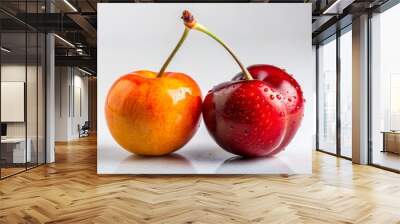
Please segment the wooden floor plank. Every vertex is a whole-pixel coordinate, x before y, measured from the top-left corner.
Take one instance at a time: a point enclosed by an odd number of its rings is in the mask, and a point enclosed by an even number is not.
[[[351,162],[318,152],[313,152],[313,175],[278,176],[258,175],[213,176],[209,175],[153,176],[108,175],[100,176],[96,174],[96,137],[91,137],[69,143],[56,144],[56,163],[42,166],[0,181],[0,223],[212,223],[400,223],[400,175],[368,166],[354,165]]]

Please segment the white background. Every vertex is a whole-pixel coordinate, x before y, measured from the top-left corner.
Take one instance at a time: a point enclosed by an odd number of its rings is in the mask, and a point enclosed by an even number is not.
[[[313,140],[315,132],[315,80],[312,55],[311,16],[311,4],[264,4],[260,3],[238,4],[156,4],[146,3],[144,4],[98,4],[98,173],[103,174],[117,173],[130,174],[153,174],[197,173],[201,174],[212,173],[311,173]],[[106,95],[111,85],[119,76],[133,71],[145,69],[158,71],[182,34],[184,27],[180,17],[183,9],[189,9],[198,21],[223,39],[236,53],[245,65],[258,64],[272,64],[285,69],[295,77],[302,87],[306,99],[305,114],[302,125],[295,138],[285,151],[272,158],[263,158],[255,160],[235,160],[233,155],[222,150],[209,136],[203,122],[196,134],[186,146],[170,157],[142,158],[131,154],[122,149],[113,139],[108,130],[104,115],[104,104]],[[215,85],[230,79],[241,70],[228,53],[215,41],[194,29],[166,71],[184,72],[194,78],[200,86],[204,97],[209,89]]]

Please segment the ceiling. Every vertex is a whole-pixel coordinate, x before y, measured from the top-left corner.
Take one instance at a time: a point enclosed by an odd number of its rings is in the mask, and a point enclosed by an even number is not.
[[[3,36],[11,47],[22,50],[19,46],[24,46],[25,41],[22,34],[17,33],[24,33],[27,28],[29,31],[50,32],[54,32],[59,36],[55,38],[56,50],[56,65],[67,65],[84,67],[94,72],[96,71],[96,52],[97,3],[123,3],[154,2],[158,3],[181,2],[228,2],[226,1],[204,0],[200,1],[166,0],[96,0],[47,0],[47,5],[45,0],[1,0],[0,5],[0,23]],[[337,21],[346,17],[353,16],[367,9],[382,5],[386,0],[340,0],[335,3],[335,0],[264,0],[240,1],[231,1],[231,2],[280,3],[301,3],[305,2],[312,3],[313,15],[312,19],[313,27],[313,39],[314,43],[325,37],[336,30],[330,31]],[[28,45],[28,52],[31,52],[30,46],[35,47],[33,43]]]

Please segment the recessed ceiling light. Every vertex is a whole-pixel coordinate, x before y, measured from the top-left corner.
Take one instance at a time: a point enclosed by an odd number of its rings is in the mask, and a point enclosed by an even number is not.
[[[62,37],[56,34],[53,35],[58,38],[58,39],[62,41],[66,44],[73,48],[75,48],[75,45],[68,41]]]
[[[63,0],[65,4],[67,4],[74,12],[78,12],[78,10],[67,0]]]
[[[3,51],[7,53],[10,53],[12,51],[4,47],[1,47],[1,49],[0,47],[1,51]]]
[[[344,9],[353,3],[356,0],[335,0],[330,6],[324,10],[322,14],[342,14]]]
[[[94,75],[93,74],[85,70],[78,67],[78,71],[79,70],[84,73],[90,76]]]

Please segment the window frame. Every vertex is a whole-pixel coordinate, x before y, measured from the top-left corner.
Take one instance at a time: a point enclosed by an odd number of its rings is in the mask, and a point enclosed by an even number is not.
[[[316,151],[322,152],[331,155],[349,160],[352,160],[352,158],[347,156],[342,155],[341,144],[341,107],[340,109],[341,101],[341,88],[340,90],[341,84],[341,66],[340,62],[341,58],[340,51],[340,37],[346,33],[352,31],[352,23],[349,24],[342,28],[337,30],[336,33],[333,34],[316,44],[316,96]],[[336,102],[336,152],[334,153],[325,150],[320,148],[319,138],[320,134],[319,125],[319,92],[320,88],[319,77],[320,76],[319,71],[320,66],[319,65],[319,53],[318,48],[323,44],[329,43],[331,41],[336,41]]]

